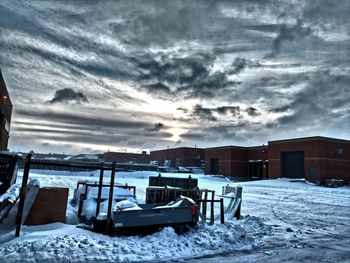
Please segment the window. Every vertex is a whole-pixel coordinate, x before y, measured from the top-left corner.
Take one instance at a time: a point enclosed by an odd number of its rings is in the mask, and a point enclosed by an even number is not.
[[[342,147],[338,147],[337,150],[338,155],[339,154],[343,154],[343,148]]]

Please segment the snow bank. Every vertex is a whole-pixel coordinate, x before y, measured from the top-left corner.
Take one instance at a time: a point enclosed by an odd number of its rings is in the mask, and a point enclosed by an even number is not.
[[[106,261],[110,262],[147,261],[170,260],[202,256],[225,252],[241,250],[249,250],[257,246],[258,241],[254,234],[258,232],[266,232],[268,228],[258,218],[248,217],[240,221],[229,221],[224,224],[208,225],[203,225],[196,231],[192,231],[182,235],[177,235],[171,227],[165,228],[161,231],[152,235],[141,237],[111,237],[94,233],[81,229],[77,229],[72,226],[61,224],[53,224],[45,226],[35,227],[24,227],[25,234],[18,239],[0,246],[0,262],[97,262]]]

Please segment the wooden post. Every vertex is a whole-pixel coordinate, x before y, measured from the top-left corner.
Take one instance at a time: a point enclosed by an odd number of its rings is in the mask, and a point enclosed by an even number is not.
[[[16,229],[15,236],[19,238],[21,226],[22,222],[22,218],[24,206],[25,199],[27,191],[27,187],[29,175],[31,159],[32,158],[31,154],[28,154],[26,158],[25,164],[24,167],[22,182],[22,184],[20,192],[20,197],[17,215],[16,220]]]
[[[103,179],[104,173],[104,169],[102,165],[100,169],[99,183],[98,188],[98,192],[96,208],[96,218],[98,215],[100,210],[100,206],[102,190]]]
[[[223,198],[220,198],[220,223],[223,224],[224,224],[225,219],[224,218],[224,205]]]
[[[210,192],[212,193],[211,200],[211,206],[210,219],[210,223],[211,225],[214,224],[214,197],[215,191]]]
[[[113,162],[112,165],[111,177],[110,184],[110,188],[108,204],[107,218],[106,225],[106,232],[109,232],[111,223],[112,211],[113,198],[114,188],[115,171],[116,169],[116,162]]]

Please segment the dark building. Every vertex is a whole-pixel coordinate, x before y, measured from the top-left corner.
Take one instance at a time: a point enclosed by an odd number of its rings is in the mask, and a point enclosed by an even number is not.
[[[248,147],[230,146],[226,146],[222,147],[206,148],[205,151],[205,167],[206,173],[211,174],[219,174],[232,177],[239,178],[267,178],[267,168],[268,170],[267,161],[268,157],[267,146]]]
[[[350,145],[350,141],[316,136],[318,137],[312,137],[273,141],[268,142],[268,146],[248,147],[226,146],[205,149],[205,169],[207,174],[220,174],[231,177],[241,178],[278,178],[282,177],[293,178],[305,178],[310,181],[323,185],[326,179],[341,179],[346,182],[350,182]]]
[[[2,75],[1,70],[0,71],[0,151],[6,151],[8,148],[8,143],[10,131],[10,127],[12,111],[12,105],[9,94],[7,90],[5,82]]]
[[[178,148],[171,148],[162,150],[152,151],[150,152],[150,156],[152,161],[157,161],[159,165],[169,166],[176,168],[180,166],[187,167],[201,167],[204,162],[204,149],[199,148],[183,147]]]
[[[150,155],[143,151],[141,154],[135,153],[112,152],[107,152],[103,154],[103,158],[106,162],[110,162],[125,163],[145,164],[149,164],[151,160]]]

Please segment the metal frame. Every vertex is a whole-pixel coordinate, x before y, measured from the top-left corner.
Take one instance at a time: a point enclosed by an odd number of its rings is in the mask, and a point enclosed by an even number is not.
[[[103,172],[106,170],[112,170],[110,185],[108,209],[107,214],[106,231],[108,231],[110,227],[112,211],[112,200],[114,188],[114,184],[116,168],[116,162],[113,162],[111,167],[103,164],[97,166],[82,164],[74,164],[54,163],[54,165],[62,167],[73,167],[83,169],[100,170],[99,185],[98,184],[99,190],[99,201],[100,199],[102,190],[103,182]],[[18,210],[16,218],[16,229],[15,236],[19,238],[22,221],[24,204],[27,192],[28,185],[28,181],[30,170],[31,165],[39,165],[43,166],[48,165],[53,165],[53,163],[46,161],[41,161],[33,160],[31,153],[26,156],[24,167],[22,182],[19,198],[19,203]]]

